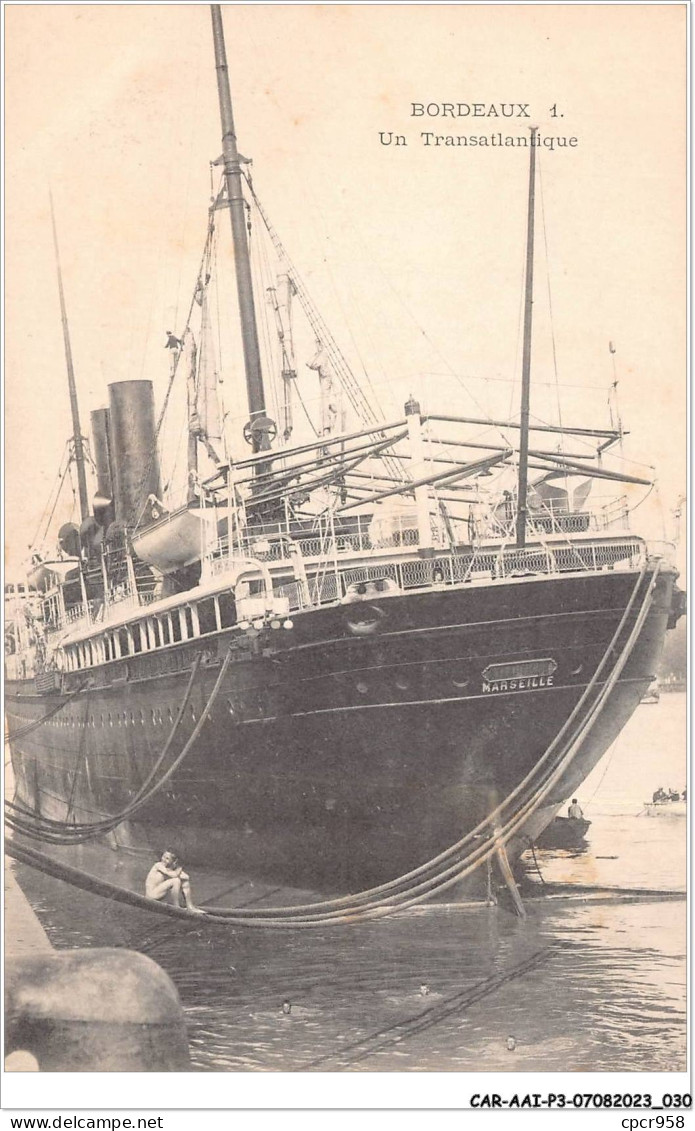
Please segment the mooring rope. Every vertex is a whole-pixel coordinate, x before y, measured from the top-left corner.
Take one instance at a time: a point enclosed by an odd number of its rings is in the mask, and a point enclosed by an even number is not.
[[[195,678],[203,655],[198,654],[192,667],[189,681],[170,733],[160,754],[145,780],[126,808],[119,813],[94,822],[85,823],[69,822],[51,819],[11,802],[6,802],[6,806],[21,815],[13,819],[19,823],[20,817],[32,818],[32,831],[38,831],[39,827],[48,831],[60,831],[71,837],[73,833],[77,835],[83,832],[98,834],[102,831],[107,831],[114,821],[120,823],[133,811],[133,807],[141,805],[145,793],[150,797],[160,788],[161,782],[153,790],[149,790],[150,785],[167,755],[180,725],[191,695]]]
[[[73,698],[88,686],[86,683],[81,685],[68,694],[64,701],[55,706],[43,716],[41,718],[23,726],[13,733],[5,732],[4,739],[6,744],[9,744],[17,739],[24,737],[28,734],[37,729],[64,709]]]
[[[534,777],[550,756],[568,728],[579,713],[601,674],[609,656],[624,627],[635,600],[646,569],[646,564],[640,573],[620,622],[611,639],[602,659],[585,691],[572,712],[546,752],[529,773],[515,788],[503,802],[463,838],[428,862],[398,878],[358,894],[316,904],[308,904],[294,910],[314,910],[320,907],[326,908],[362,900],[367,896],[373,896],[393,891],[404,883],[424,874],[458,854],[470,842],[480,838],[490,826],[500,819],[502,812],[528,787],[532,787]],[[281,908],[271,909],[265,908],[258,914],[278,911],[281,915],[285,909]],[[215,909],[223,914],[225,909]]]
[[[6,815],[6,823],[24,835],[50,843],[68,845],[77,844],[112,830],[148,802],[163,787],[187,756],[195,744],[216,700],[233,655],[229,650],[225,658],[208,701],[193,731],[179,754],[158,781],[148,789],[145,782],[141,788],[139,797],[135,799],[120,813],[90,826],[78,826],[78,835],[73,837],[69,835],[70,826],[66,826],[63,833],[36,832],[28,827],[22,827],[23,822],[18,818]],[[187,691],[188,697],[192,689],[194,679],[198,669],[199,658],[193,669]],[[185,701],[179,711],[171,739],[182,717],[186,706]],[[169,743],[158,759],[158,765],[162,761]]]
[[[572,761],[621,674],[650,609],[660,565],[656,565],[634,624],[612,670],[586,715],[568,739],[555,764],[543,770],[544,776],[537,785],[533,781],[540,766],[547,761],[595,687],[627,620],[646,570],[646,562],[638,578],[627,606],[600,663],[575,708],[542,758],[502,804],[470,833],[443,853],[409,873],[374,889],[319,903],[279,908],[230,909],[213,907],[205,910],[207,920],[232,926],[262,927],[272,929],[291,927],[300,929],[351,923],[378,918],[409,908],[446,890],[467,876],[508,841],[543,802]],[[59,863],[32,849],[13,845],[10,854],[48,872],[86,889],[169,916],[190,918],[192,912],[157,903]],[[410,884],[412,879],[424,875],[461,851],[473,839],[482,839],[479,830],[487,830],[487,839],[450,866],[420,883]],[[526,786],[532,787],[529,798],[502,824],[499,817]],[[371,898],[388,892],[384,899]]]

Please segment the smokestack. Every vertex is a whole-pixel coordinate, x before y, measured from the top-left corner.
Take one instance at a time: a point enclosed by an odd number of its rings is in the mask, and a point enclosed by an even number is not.
[[[131,380],[109,384],[109,428],[111,473],[116,521],[130,527],[135,526],[141,516],[149,494],[161,495],[158,459],[156,447],[153,385],[150,381]]]
[[[110,414],[108,408],[101,408],[91,412],[91,421],[97,481],[97,493],[93,500],[94,515],[99,525],[105,528],[113,522],[115,515],[113,500],[113,492],[110,441]]]

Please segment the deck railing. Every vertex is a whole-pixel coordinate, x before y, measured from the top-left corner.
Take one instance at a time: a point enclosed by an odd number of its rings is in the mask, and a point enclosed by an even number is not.
[[[596,573],[609,570],[638,568],[643,562],[648,549],[642,539],[634,537],[618,540],[592,540],[582,544],[519,548],[480,548],[468,553],[438,553],[432,557],[410,560],[376,556],[357,565],[342,565],[336,561],[335,567],[321,575],[308,572],[309,605],[318,605],[344,599],[351,586],[384,580],[393,582],[396,590],[403,592],[429,588],[440,590],[458,583],[486,583],[534,575],[558,575],[570,572]],[[303,587],[298,581],[282,582],[275,592],[289,599],[291,612],[307,606]]]
[[[272,571],[274,595],[288,598],[291,610],[321,605],[344,599],[352,586],[385,580],[391,583],[391,591],[405,592],[427,588],[440,589],[460,583],[485,583],[532,575],[558,575],[570,572],[596,572],[639,567],[648,551],[645,542],[639,537],[567,539],[554,541],[549,538],[528,547],[484,545],[447,551],[438,546],[426,556],[416,556],[411,545],[365,549],[362,532],[353,533],[357,543],[346,546],[342,532],[335,539],[317,538],[247,540],[245,557],[257,560],[261,568]],[[123,584],[110,593],[106,609],[100,600],[91,601],[88,615],[82,603],[69,610],[54,628],[64,631],[68,627],[76,629],[102,623],[107,626],[116,610],[119,616],[156,602],[158,594],[150,588],[140,593]],[[219,541],[206,560],[204,576],[207,581],[237,572],[239,551],[235,544],[231,557],[225,538]],[[660,556],[670,560],[667,546],[653,547]],[[299,547],[302,566],[299,576],[295,552],[289,546]],[[186,596],[195,600],[195,589]]]
[[[487,547],[460,553],[439,553],[422,558],[409,554],[363,555],[361,560],[328,563],[315,559],[293,579],[290,571],[298,565],[295,559],[272,575],[270,568],[259,563],[256,578],[251,562],[243,580],[249,591],[234,590],[238,626],[248,629],[258,618],[275,629],[282,628],[282,619],[296,611],[346,601],[373,600],[379,596],[446,591],[447,587],[464,584],[492,586],[500,582],[570,574],[635,569],[643,564],[650,551],[644,541],[633,536],[623,539],[588,540],[571,546]],[[67,673],[109,664],[140,663],[140,657],[178,643],[190,642],[236,623],[219,604],[225,584],[221,576],[222,585],[198,594],[195,587],[181,595],[181,604],[161,611],[133,613],[131,624],[107,617],[90,622],[97,629],[83,638],[73,636],[60,651]],[[114,607],[131,621],[129,610],[138,597],[133,595]],[[162,660],[161,675],[172,669],[169,660]],[[269,603],[265,585],[272,585],[273,600]],[[110,666],[111,676],[121,670]],[[174,627],[175,612],[179,631]],[[275,615],[267,616],[269,606]]]

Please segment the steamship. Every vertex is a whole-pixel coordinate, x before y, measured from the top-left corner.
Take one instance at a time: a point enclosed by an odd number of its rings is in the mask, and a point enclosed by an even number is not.
[[[156,853],[171,844],[186,862],[319,891],[356,892],[403,875],[489,825],[512,863],[539,835],[613,742],[653,681],[666,632],[683,611],[670,554],[631,532],[626,488],[651,485],[617,467],[622,428],[559,427],[537,423],[530,413],[536,147],[529,148],[523,361],[519,416],[501,421],[428,411],[410,396],[399,419],[387,421],[362,389],[289,257],[260,200],[236,140],[220,9],[211,6],[223,146],[219,186],[209,210],[206,241],[185,327],[168,335],[169,383],[164,408],[156,412],[152,382],[128,379],[108,386],[108,406],[90,413],[97,487],[91,506],[57,243],[56,251],[81,521],[61,528],[56,554],[35,553],[25,584],[6,586],[6,714],[16,791],[7,819],[18,836],[53,847],[100,837],[117,850]],[[225,436],[214,323],[216,246],[230,219],[249,417],[242,438]],[[187,401],[187,475],[179,498],[161,488],[160,451],[165,413],[179,394]],[[297,308],[309,330],[321,418],[309,439],[298,443]],[[250,215],[274,254],[278,272],[262,310],[247,224]],[[274,336],[271,356],[262,356],[259,319],[268,315]]]

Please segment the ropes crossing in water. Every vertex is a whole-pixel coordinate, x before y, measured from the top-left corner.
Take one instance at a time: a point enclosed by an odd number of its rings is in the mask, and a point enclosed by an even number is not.
[[[348,1067],[381,1051],[429,1029],[454,1014],[480,1001],[511,981],[535,970],[545,963],[554,948],[548,945],[505,973],[490,975],[469,990],[461,991],[430,1007],[414,1017],[391,1025],[347,1046],[334,1053],[328,1053],[302,1066],[302,1071],[318,1068],[325,1070]]]

